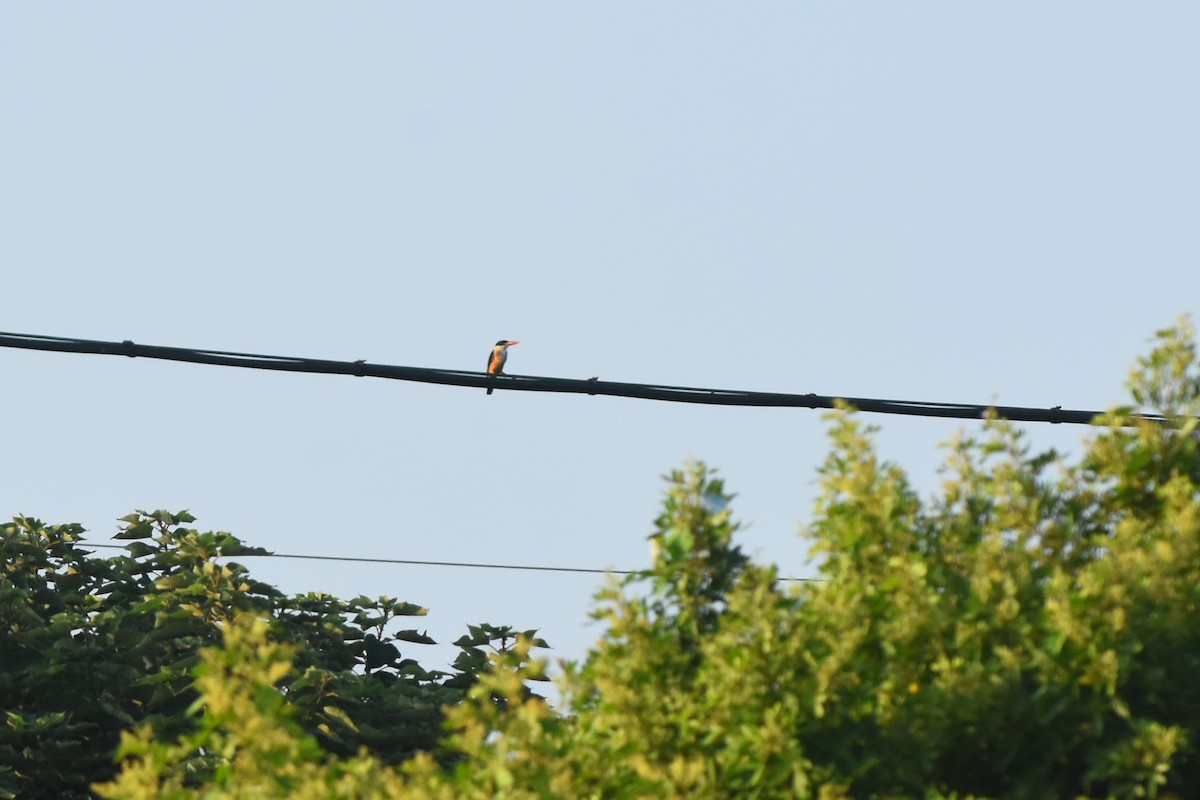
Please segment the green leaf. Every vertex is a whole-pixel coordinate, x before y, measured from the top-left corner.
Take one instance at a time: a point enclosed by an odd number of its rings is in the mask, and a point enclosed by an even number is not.
[[[114,535],[113,538],[118,540],[139,539],[147,538],[151,537],[154,533],[153,527],[146,521],[131,524]]]
[[[141,541],[137,541],[125,546],[131,557],[138,558],[158,552],[159,548]]]
[[[393,638],[403,641],[422,644],[436,644],[436,641],[431,638],[425,633],[421,633],[414,630],[404,630],[396,632]]]

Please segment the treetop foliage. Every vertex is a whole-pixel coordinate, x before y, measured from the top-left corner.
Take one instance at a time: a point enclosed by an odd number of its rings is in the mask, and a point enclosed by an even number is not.
[[[487,663],[486,649],[516,640],[517,631],[485,625],[471,626],[450,673],[425,669],[409,653],[432,640],[410,622],[427,613],[423,607],[388,597],[344,600],[319,592],[290,596],[252,578],[246,566],[228,559],[263,553],[226,533],[202,533],[187,527],[195,517],[160,510],[126,515],[116,538],[128,541],[128,555],[107,559],[93,558],[80,542],[80,525],[48,525],[22,516],[0,527],[0,706],[6,715],[0,727],[0,797],[63,798],[90,796],[88,786],[116,775],[114,756],[121,732],[140,726],[167,741],[194,730],[190,712],[198,698],[195,674],[203,649],[219,645],[229,621],[242,615],[271,620],[271,640],[285,646],[293,668],[276,689],[286,695],[289,718],[327,754],[349,756],[366,747],[385,764],[399,764],[417,752],[435,749],[442,733],[443,707],[460,701]],[[180,766],[186,773],[204,774],[212,758],[195,756]]]

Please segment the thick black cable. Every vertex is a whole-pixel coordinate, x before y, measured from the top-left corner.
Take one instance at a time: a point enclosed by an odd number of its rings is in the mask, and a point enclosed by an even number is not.
[[[116,355],[247,368],[323,374],[340,374],[437,384],[522,391],[575,393],[715,405],[831,409],[844,402],[863,412],[963,419],[981,419],[993,415],[1013,421],[1076,424],[1090,424],[1102,412],[1081,410],[1065,410],[1058,406],[1047,408],[891,400],[817,395],[744,391],[602,381],[598,379],[571,379],[516,375],[490,376],[481,372],[373,364],[361,360],[352,362],[137,344],[128,340],[118,342],[0,332],[0,347],[66,352]],[[1134,415],[1131,420],[1167,421],[1162,416]]]

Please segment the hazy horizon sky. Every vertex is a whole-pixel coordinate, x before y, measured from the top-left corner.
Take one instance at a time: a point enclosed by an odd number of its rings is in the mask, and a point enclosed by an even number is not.
[[[1093,409],[1125,401],[1124,377],[1155,331],[1200,308],[1200,47],[1200,7],[1189,3],[700,3],[326,4],[11,3],[0,6],[0,283],[5,300],[3,331],[478,371],[496,339],[521,339],[507,366],[511,373],[844,396]],[[627,569],[646,567],[665,474],[694,456],[719,469],[733,492],[745,550],[793,575],[811,575],[803,536],[827,443],[820,411],[689,406],[612,398],[483,390],[2,349],[5,419],[0,514],[82,523],[102,542],[133,508],[191,509],[201,530],[229,530],[250,545],[306,554]],[[478,621],[540,629],[557,658],[579,658],[602,631],[586,616],[602,576],[253,559],[252,574],[289,592],[389,595],[430,607],[429,634],[449,643]],[[978,423],[863,415],[880,430],[879,452],[904,466],[925,496],[938,490],[939,443]],[[1028,424],[1031,445],[1077,453],[1085,428]],[[442,646],[408,652],[431,667],[453,654]]]

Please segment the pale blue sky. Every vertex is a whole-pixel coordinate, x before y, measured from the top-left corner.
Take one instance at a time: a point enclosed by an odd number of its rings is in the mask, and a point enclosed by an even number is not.
[[[0,6],[0,289],[6,302],[0,330],[433,367],[481,369],[493,341],[516,337],[510,373],[905,399],[1100,409],[1123,399],[1123,376],[1154,330],[1200,308],[1200,8],[1193,3],[1087,3],[377,3],[7,3]],[[805,575],[799,525],[808,518],[826,441],[817,411],[708,408],[609,398],[496,392],[339,377],[279,374],[106,357],[0,350],[4,380],[0,514],[84,523],[101,539],[133,508],[190,508],[202,529],[229,529],[253,546],[315,554],[642,568],[665,473],[693,454],[722,470],[737,498],[746,549]],[[253,560],[254,573],[288,591],[388,594],[430,606],[429,632],[447,643],[476,621],[540,628],[560,657],[577,658],[600,632],[586,620],[598,576]],[[878,416],[883,454],[904,464],[924,492],[936,489],[937,444],[971,423]],[[1071,448],[1085,430],[1030,425],[1035,444]],[[440,648],[412,653],[435,666]]]

